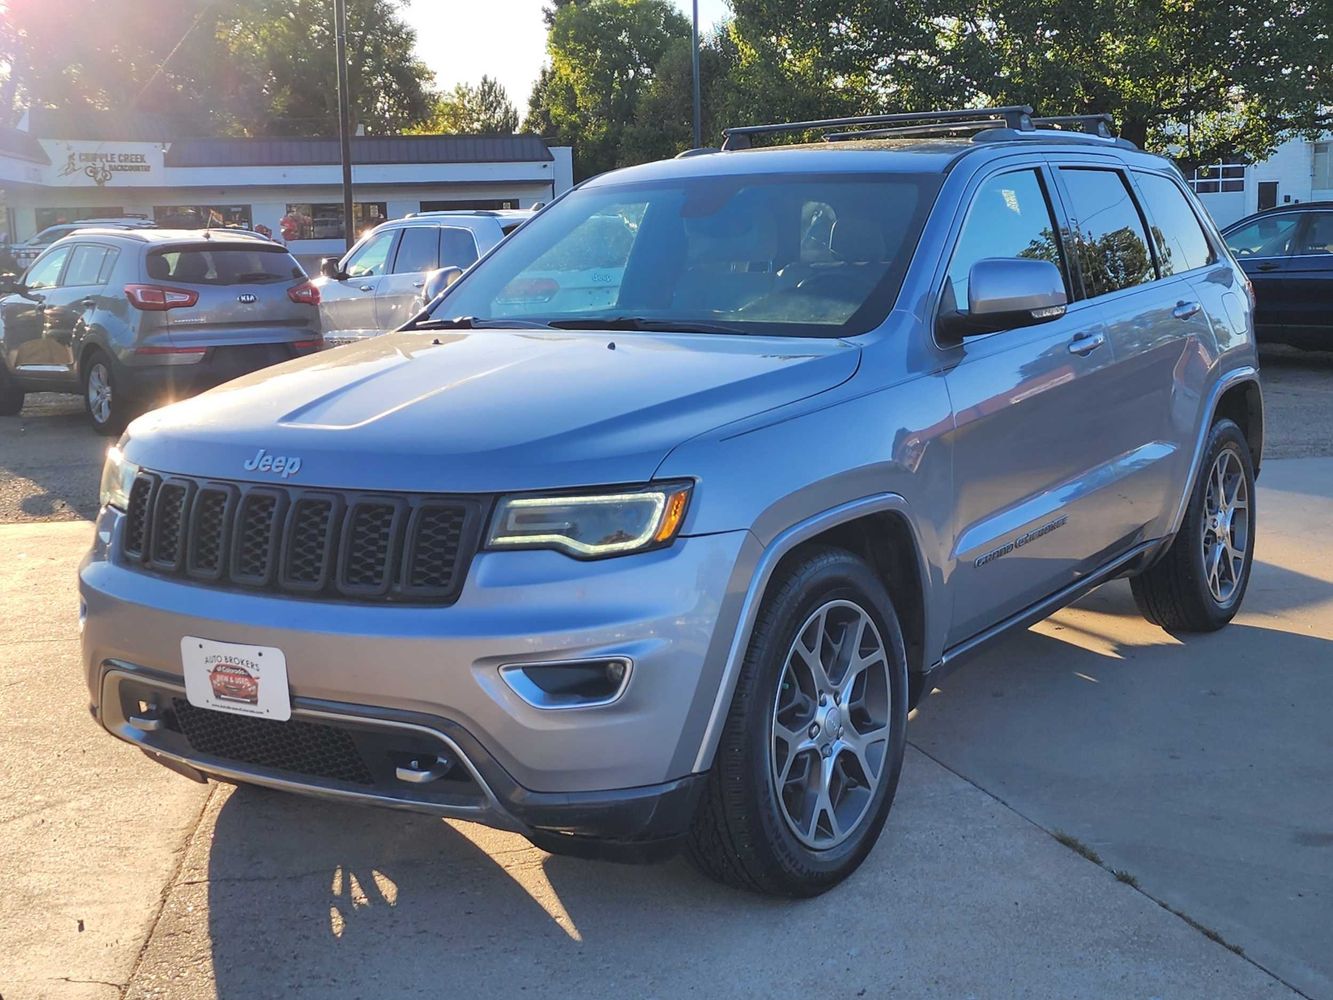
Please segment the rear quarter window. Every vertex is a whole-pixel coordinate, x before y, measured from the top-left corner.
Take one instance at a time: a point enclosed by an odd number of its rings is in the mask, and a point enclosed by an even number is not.
[[[1161,275],[1165,276],[1205,266],[1215,261],[1213,248],[1181,188],[1169,178],[1154,174],[1136,173],[1136,179],[1143,197],[1144,206],[1151,221],[1150,229],[1157,252]]]
[[[272,283],[294,280],[305,275],[294,258],[284,250],[235,247],[191,247],[167,249],[150,253],[146,262],[149,278],[195,284],[224,285]]]

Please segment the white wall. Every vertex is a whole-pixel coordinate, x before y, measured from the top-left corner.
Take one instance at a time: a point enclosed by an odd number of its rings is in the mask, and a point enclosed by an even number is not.
[[[1300,138],[1284,142],[1267,160],[1251,165],[1246,172],[1245,191],[1238,193],[1220,193],[1200,194],[1200,199],[1219,226],[1224,226],[1258,210],[1259,182],[1276,181],[1278,185],[1277,206],[1281,206],[1317,200],[1333,200],[1333,190],[1320,190],[1312,188],[1313,158],[1313,144]]]

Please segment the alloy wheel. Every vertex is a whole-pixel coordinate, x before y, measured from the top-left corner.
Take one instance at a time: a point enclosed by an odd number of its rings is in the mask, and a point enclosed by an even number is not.
[[[94,363],[89,371],[87,385],[87,398],[90,414],[99,425],[109,421],[112,410],[112,391],[109,371],[104,363],[99,361]]]
[[[769,767],[782,817],[802,844],[817,850],[828,850],[847,841],[867,813],[884,776],[890,728],[891,695],[888,652],[878,627],[865,610],[848,600],[833,600],[816,609],[799,629],[785,659],[772,714]]]
[[[1209,472],[1204,501],[1202,543],[1203,562],[1206,580],[1213,599],[1220,605],[1227,605],[1235,596],[1241,583],[1250,541],[1250,510],[1248,484],[1239,458],[1231,449],[1224,449],[1218,456]]]

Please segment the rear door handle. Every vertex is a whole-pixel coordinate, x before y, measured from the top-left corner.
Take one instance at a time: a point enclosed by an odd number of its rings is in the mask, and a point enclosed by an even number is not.
[[[1096,333],[1083,333],[1076,336],[1069,342],[1068,347],[1069,352],[1084,357],[1105,343],[1105,334],[1101,332]]]
[[[1256,265],[1256,270],[1263,272],[1269,272],[1279,270],[1283,266],[1279,263],[1273,262],[1271,263],[1261,263]]]
[[[1200,303],[1193,301],[1182,301],[1177,303],[1176,307],[1173,309],[1172,314],[1175,318],[1182,320],[1187,320],[1200,312],[1201,308]]]
[[[423,279],[422,281],[417,281],[413,282],[412,287],[417,288],[423,288],[425,283]]]
[[[81,300],[81,305],[85,308],[92,308],[96,306],[97,302],[96,298],[90,296]]]

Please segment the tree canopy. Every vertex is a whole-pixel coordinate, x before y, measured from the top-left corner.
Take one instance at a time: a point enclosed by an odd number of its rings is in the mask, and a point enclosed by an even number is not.
[[[0,119],[13,121],[25,106],[33,105],[71,109],[134,110],[176,115],[216,131],[237,134],[329,134],[336,130],[336,73],[331,5],[325,0],[186,0],[170,4],[145,3],[141,0],[0,0]],[[347,0],[349,77],[354,120],[374,134],[399,131],[427,119],[434,105],[431,72],[413,55],[414,33],[399,17],[399,0]]]
[[[501,84],[493,78],[483,75],[478,85],[459,84],[450,92],[440,97],[429,120],[415,130],[426,133],[469,134],[511,134],[517,131],[519,126],[518,112]]]

